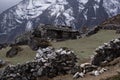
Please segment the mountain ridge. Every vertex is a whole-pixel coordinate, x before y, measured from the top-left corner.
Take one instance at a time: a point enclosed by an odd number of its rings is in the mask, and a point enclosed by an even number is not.
[[[118,0],[108,0],[110,1],[104,0],[66,0],[23,0],[21,2],[0,14],[0,35],[6,35],[6,39],[2,41],[9,41],[14,40],[16,36],[26,31],[28,31],[37,26],[41,23],[46,24],[51,24],[64,25],[71,26],[74,28],[78,29],[82,26],[94,26],[98,24],[106,19],[115,15],[119,13],[120,7],[119,8],[120,1]],[[1,38],[0,40],[1,42]]]
[[[104,20],[102,24],[99,25],[103,26],[109,24],[111,24],[120,25],[120,21],[119,23],[120,19],[120,14],[117,15],[107,19],[105,22]]]

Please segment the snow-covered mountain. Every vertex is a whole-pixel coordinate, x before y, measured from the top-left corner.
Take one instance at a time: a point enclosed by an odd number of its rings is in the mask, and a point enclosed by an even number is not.
[[[18,4],[5,11],[1,14],[0,15],[0,41],[2,42],[6,42],[14,40],[15,37],[25,31],[29,31],[30,30],[36,26],[41,23],[47,24],[51,24],[64,25],[71,26],[74,28],[79,28],[82,26],[93,26],[98,24],[107,18],[114,16],[120,13],[120,0],[23,0]]]

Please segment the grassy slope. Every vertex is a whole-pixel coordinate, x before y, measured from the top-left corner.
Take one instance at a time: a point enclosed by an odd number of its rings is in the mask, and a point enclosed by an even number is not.
[[[90,37],[86,38],[84,38],[76,40],[69,40],[61,42],[54,42],[52,43],[55,48],[63,47],[67,47],[75,51],[76,55],[80,58],[80,61],[83,61],[83,59],[88,59],[91,54],[92,56],[94,49],[95,51],[95,48],[99,46],[100,45],[101,45],[105,42],[107,42],[112,39],[116,38],[120,35],[116,34],[115,35],[115,31],[102,31],[104,30],[101,31],[98,33]],[[23,63],[27,61],[33,60],[35,55],[35,52],[30,49],[30,48],[26,46],[22,46],[22,47],[24,50],[18,54],[18,55],[13,58],[7,58],[6,59],[5,54],[9,49],[10,48],[0,50],[0,59],[3,59],[9,61],[14,64],[19,63]]]
[[[30,61],[34,59],[35,55],[35,51],[33,51],[27,46],[21,46],[22,49],[25,49],[17,54],[19,55],[14,56],[16,57],[11,58],[7,58],[5,57],[6,53],[10,48],[9,47],[5,49],[2,49],[0,52],[0,59],[4,59],[4,60],[8,61],[13,64],[21,63],[25,63],[26,61]]]
[[[84,60],[82,59],[87,58],[91,55],[92,55],[94,50],[99,46],[106,42],[110,41],[110,40],[118,37],[119,35],[120,34],[115,34],[115,31],[109,31],[111,30],[107,31],[103,30],[98,33],[87,38],[88,37],[76,40],[70,40],[62,42],[53,43],[53,46],[58,48],[61,47],[67,47],[73,49],[80,59],[80,60]]]

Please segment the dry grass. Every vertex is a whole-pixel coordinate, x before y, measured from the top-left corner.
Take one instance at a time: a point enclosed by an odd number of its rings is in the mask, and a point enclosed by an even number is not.
[[[25,63],[26,61],[30,61],[34,59],[35,55],[35,51],[33,51],[27,46],[22,46],[20,47],[24,50],[20,52],[16,55],[16,56],[12,58],[8,58],[6,57],[6,53],[10,48],[9,47],[5,49],[2,49],[0,52],[0,59],[3,59],[13,64],[21,63]]]
[[[70,48],[75,51],[76,55],[81,59],[79,60],[84,60],[84,58],[88,59],[90,55],[92,55],[96,48],[106,42],[110,41],[111,40],[119,37],[119,34],[115,34],[115,31],[107,30],[101,30],[100,32],[96,34],[89,37],[81,38],[83,39],[73,40],[68,40],[63,42],[59,42],[55,43],[54,41],[53,46],[58,48],[61,47],[66,47]]]
[[[56,48],[63,47],[67,47],[75,51],[76,55],[81,59],[78,61],[82,62],[80,61],[86,61],[86,59],[88,59],[91,54],[92,56],[94,49],[95,51],[95,48],[99,46],[100,45],[101,45],[105,42],[107,42],[111,40],[112,39],[119,37],[119,34],[115,34],[115,31],[107,31],[103,30],[98,33],[92,36],[76,40],[69,40],[61,42],[52,42],[52,45]],[[5,57],[6,53],[10,48],[9,47],[5,49],[0,50],[0,59],[4,59],[4,60],[8,61],[13,64],[21,63],[25,63],[24,62],[33,60],[35,56],[35,51],[33,51],[27,46],[21,46],[24,50],[22,51],[16,56],[12,58],[7,58]]]

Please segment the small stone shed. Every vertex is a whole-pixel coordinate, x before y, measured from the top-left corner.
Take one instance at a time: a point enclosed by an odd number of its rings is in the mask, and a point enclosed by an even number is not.
[[[77,37],[78,35],[79,37],[79,31],[72,28],[73,27],[68,26],[54,25],[39,25],[35,30],[33,34],[37,37],[39,37],[49,39],[65,40],[66,39],[76,39]]]

